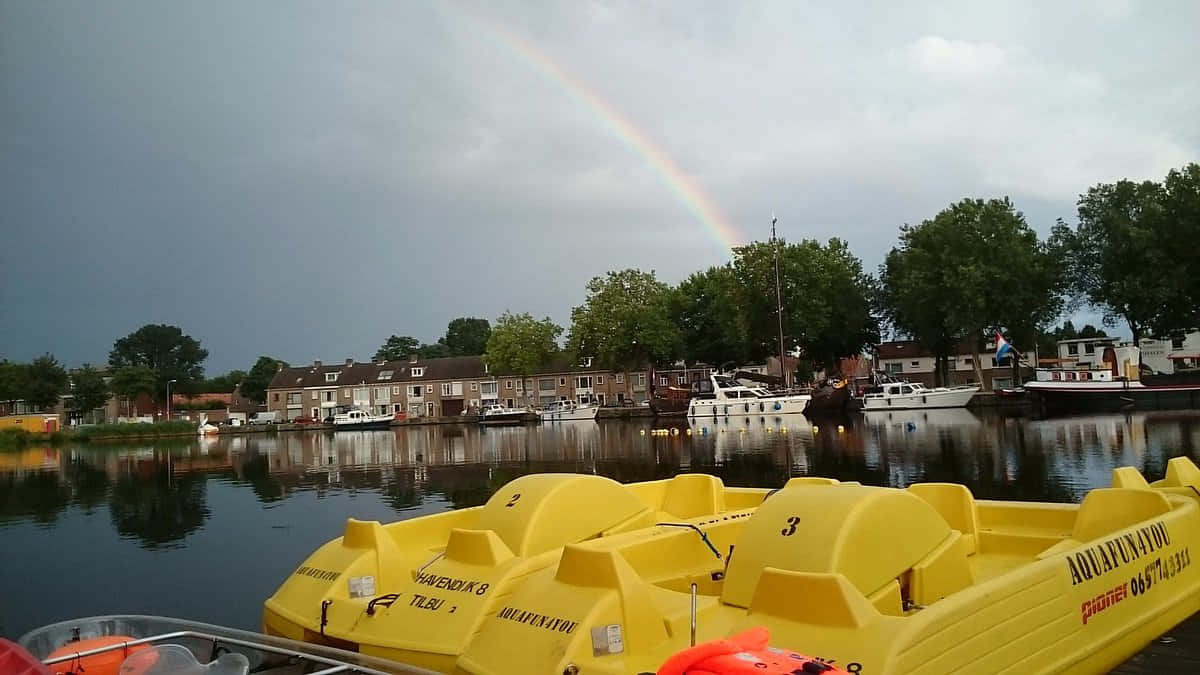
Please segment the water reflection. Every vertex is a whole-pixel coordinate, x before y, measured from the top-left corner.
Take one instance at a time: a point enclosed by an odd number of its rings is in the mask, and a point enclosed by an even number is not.
[[[581,422],[532,427],[428,426],[377,432],[254,434],[190,442],[42,447],[0,452],[0,539],[0,634],[9,634],[73,615],[125,611],[173,614],[250,629],[257,628],[260,603],[305,555],[339,533],[346,517],[387,520],[481,504],[507,481],[530,472],[583,472],[636,482],[692,471],[713,473],[730,485],[777,487],[794,475],[818,475],[900,487],[916,481],[961,481],[981,498],[1077,501],[1087,489],[1108,485],[1112,467],[1132,464],[1153,480],[1163,475],[1167,459],[1182,453],[1196,458],[1200,442],[1200,414],[1163,412],[1037,420],[948,410],[875,414],[817,421],[798,416],[746,416],[655,424]],[[180,593],[177,578],[196,588],[223,588],[226,593]],[[87,551],[87,574],[79,574],[78,551]],[[56,579],[51,585],[26,583],[39,575]]]

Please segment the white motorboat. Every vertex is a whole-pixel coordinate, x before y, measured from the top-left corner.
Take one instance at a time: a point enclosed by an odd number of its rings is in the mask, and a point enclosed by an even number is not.
[[[810,401],[812,396],[805,394],[777,395],[763,388],[745,386],[730,376],[713,374],[708,381],[701,381],[693,384],[693,395],[688,407],[688,418],[754,414],[802,414]]]
[[[490,425],[513,425],[520,424],[525,421],[526,417],[529,413],[525,410],[521,409],[512,409],[496,404],[485,406],[479,421],[481,424]]]
[[[965,407],[971,399],[980,389],[980,385],[965,385],[950,387],[927,388],[922,383],[902,382],[885,382],[865,393],[862,398],[863,410],[943,408]]]
[[[394,415],[374,415],[362,410],[351,410],[347,412],[334,415],[333,422],[335,431],[368,429],[379,428],[387,428],[394,419]]]
[[[542,410],[541,416],[542,422],[577,421],[581,420],[585,421],[596,419],[600,407],[592,404],[580,404],[570,400],[553,401]]]

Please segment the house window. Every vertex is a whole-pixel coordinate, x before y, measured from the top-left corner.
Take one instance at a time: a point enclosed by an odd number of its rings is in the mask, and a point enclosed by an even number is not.
[[[375,397],[377,400],[384,399],[388,398],[388,387],[379,387],[375,389]]]
[[[396,386],[392,387],[392,394],[395,395],[399,395],[400,393],[400,387]]]
[[[325,382],[328,383],[336,382],[340,373],[340,371],[336,372],[329,372],[325,373]]]
[[[394,370],[384,370],[380,371],[377,377],[377,380],[391,380],[393,376]]]
[[[278,402],[279,400],[279,395],[278,393],[274,393],[273,396],[273,400],[274,402]]]
[[[350,389],[347,389],[343,390],[343,398],[347,398],[347,399],[351,397],[351,393]]]
[[[490,395],[494,398],[497,393],[497,382],[493,381],[481,383],[481,394],[486,395]]]
[[[662,386],[667,386],[669,385],[669,381],[668,377],[664,376],[660,376],[659,381],[659,385]]]
[[[370,393],[368,388],[364,387],[354,388],[354,402],[357,404],[369,404],[370,400]]]
[[[895,374],[902,373],[903,367],[902,363],[898,362],[888,362],[885,367],[887,373],[891,374]]]
[[[433,386],[432,384],[428,384],[425,389],[425,393],[433,394]]]
[[[560,377],[559,379],[559,383],[558,383],[560,387],[565,387],[566,385],[566,378],[564,377]]]
[[[1085,354],[1091,355],[1095,353],[1095,343],[1087,343],[1085,346]]]
[[[646,373],[635,373],[633,383],[636,386],[640,386],[644,387],[646,383]]]
[[[441,395],[445,397],[451,396],[452,388],[450,383],[442,383],[441,388]]]
[[[287,394],[287,404],[290,406],[299,406],[301,403],[301,394],[297,392]]]
[[[590,389],[592,386],[592,376],[580,376],[576,378],[576,388],[586,388]]]
[[[422,377],[424,373],[424,367],[412,367],[411,370],[411,377]]]
[[[513,382],[511,379],[505,381],[505,389],[508,390],[512,390],[513,388]]]
[[[470,386],[470,390],[473,392],[478,391],[478,383],[476,382],[471,382]]]
[[[919,367],[919,361],[911,361],[910,364],[913,368]]]
[[[602,375],[597,375],[595,379],[596,384],[599,385],[603,385],[604,383],[604,376]]]
[[[1184,337],[1173,337],[1171,341],[1173,351],[1183,349],[1184,345]]]
[[[686,375],[681,374],[677,377],[677,381],[678,385],[686,385],[687,383]]]
[[[593,363],[593,357],[586,357],[582,360],[581,367],[591,367]]]
[[[422,398],[422,389],[421,385],[414,385],[409,388],[410,389],[409,393],[410,397],[415,398]]]
[[[1073,343],[1067,345],[1067,350],[1069,355],[1078,355],[1078,345]]]
[[[311,399],[313,400],[317,400],[318,398],[318,392],[314,389],[311,394]]]
[[[328,402],[333,402],[335,398],[336,391],[328,390],[323,392],[323,401]]]
[[[624,384],[624,373],[618,373],[614,375],[614,380],[616,384]]]
[[[538,387],[539,391],[554,391],[555,387],[554,378],[543,378],[539,380]]]

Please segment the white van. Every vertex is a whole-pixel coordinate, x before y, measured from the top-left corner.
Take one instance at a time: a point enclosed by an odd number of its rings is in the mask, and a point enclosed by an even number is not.
[[[253,418],[249,420],[249,424],[253,425],[270,424],[275,424],[280,422],[280,414],[276,411],[269,411],[267,412],[258,412]]]

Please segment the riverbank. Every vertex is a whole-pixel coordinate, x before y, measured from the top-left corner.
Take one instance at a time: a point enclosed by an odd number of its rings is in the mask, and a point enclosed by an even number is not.
[[[32,432],[21,429],[5,429],[0,432],[0,447],[18,447],[33,443],[54,444],[73,442],[159,438],[190,438],[196,436],[196,427],[194,423],[182,420],[147,424],[108,424],[81,426],[52,432]]]

